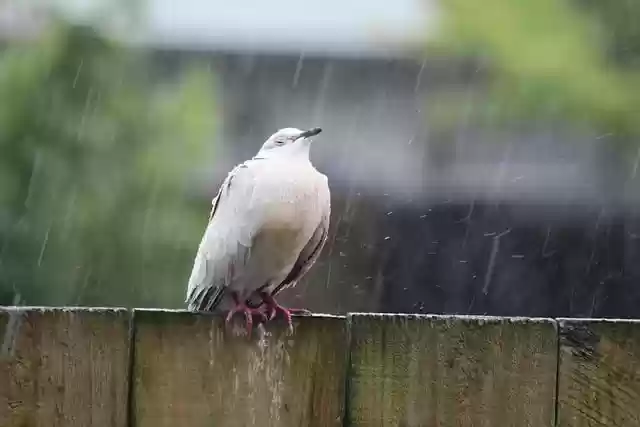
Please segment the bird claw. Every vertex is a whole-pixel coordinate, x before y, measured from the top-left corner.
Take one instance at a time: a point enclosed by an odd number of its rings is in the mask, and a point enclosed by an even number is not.
[[[312,313],[309,310],[303,309],[290,308],[288,309],[278,304],[273,304],[268,309],[269,314],[268,321],[272,321],[276,317],[278,312],[281,312],[290,323],[291,315],[295,314],[304,315],[308,315]]]
[[[269,314],[268,319],[270,322],[276,317],[278,313],[281,313],[285,319],[289,330],[291,333],[293,330],[292,319],[292,315],[296,314],[301,315],[308,315],[312,313],[308,310],[304,309],[290,308],[286,308],[276,302],[274,298],[270,295],[264,293],[263,298],[266,305],[266,309]]]
[[[266,323],[267,319],[264,313],[258,309],[249,307],[243,303],[239,303],[231,309],[230,309],[226,317],[225,322],[228,327],[234,315],[239,313],[244,315],[245,327],[246,334],[250,337],[252,330],[255,316],[258,324],[262,323]]]

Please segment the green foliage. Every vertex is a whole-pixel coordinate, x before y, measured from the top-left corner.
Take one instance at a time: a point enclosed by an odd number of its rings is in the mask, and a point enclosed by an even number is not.
[[[89,28],[61,25],[36,42],[8,48],[0,59],[0,246],[0,304],[9,303],[17,291],[28,304],[65,305],[180,306],[193,255],[206,219],[206,207],[196,206],[186,197],[187,177],[200,166],[207,153],[207,140],[212,134],[215,116],[213,87],[208,73],[196,68],[170,83],[153,82],[146,58],[113,44]]]
[[[498,0],[471,1],[463,0],[442,0],[443,16],[441,38],[431,47],[475,58],[488,65],[488,86],[482,96],[477,97],[483,104],[475,118],[494,122],[498,120],[513,120],[524,117],[549,120],[569,120],[576,126],[583,126],[599,132],[616,134],[619,140],[631,140],[640,133],[640,124],[635,118],[640,102],[640,84],[637,67],[640,56],[640,30],[634,18],[640,13],[640,3],[631,1],[606,2],[595,0],[577,2],[550,0],[520,1]]]

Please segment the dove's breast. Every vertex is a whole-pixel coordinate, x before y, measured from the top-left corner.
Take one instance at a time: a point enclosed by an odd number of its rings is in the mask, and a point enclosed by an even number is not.
[[[256,192],[252,200],[254,206],[249,206],[249,210],[255,211],[261,218],[263,230],[303,230],[307,228],[314,230],[320,220],[326,191],[326,178],[311,167],[297,168],[281,169],[268,173],[263,174],[264,178],[256,185]]]
[[[263,171],[247,210],[248,215],[256,219],[260,226],[256,229],[252,239],[251,254],[247,267],[249,282],[263,284],[267,282],[279,283],[287,276],[300,253],[311,237],[321,221],[323,212],[323,200],[327,199],[328,192],[325,176],[310,168],[302,169],[289,168],[271,171]]]

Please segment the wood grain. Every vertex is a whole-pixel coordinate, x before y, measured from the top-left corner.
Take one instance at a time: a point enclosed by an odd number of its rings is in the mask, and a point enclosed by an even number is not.
[[[342,425],[347,343],[345,318],[321,316],[294,318],[295,333],[288,337],[283,325],[271,324],[266,328],[271,335],[260,339],[254,333],[254,338],[233,335],[225,330],[223,320],[217,316],[173,311],[135,311],[134,401],[134,425],[142,427],[168,426],[213,427],[262,426],[267,427],[311,426],[324,427]]]
[[[84,310],[12,308],[0,308],[0,427],[91,427],[95,426],[126,427],[127,420],[128,365],[129,361],[129,326],[130,314],[126,310],[96,309]]]
[[[560,319],[560,345],[558,425],[568,427],[584,427],[597,426],[636,427],[640,425],[640,321],[573,319]]]
[[[553,426],[554,417],[557,359],[557,329],[554,320],[430,316],[353,314],[349,318],[351,325],[351,348],[348,395],[347,426],[456,427]]]

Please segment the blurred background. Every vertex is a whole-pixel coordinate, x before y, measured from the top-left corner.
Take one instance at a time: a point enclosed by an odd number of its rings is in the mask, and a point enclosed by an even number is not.
[[[187,279],[217,188],[232,166],[254,155],[264,140],[278,128],[320,126],[325,130],[312,149],[312,162],[329,177],[333,200],[330,238],[318,263],[298,287],[284,293],[281,302],[324,312],[364,311],[584,317],[640,317],[640,218],[639,213],[640,105],[640,3],[629,0],[610,2],[592,0],[470,1],[460,0],[327,0],[311,4],[292,0],[181,0],[109,1],[87,0],[0,0],[0,304],[182,307]]]

